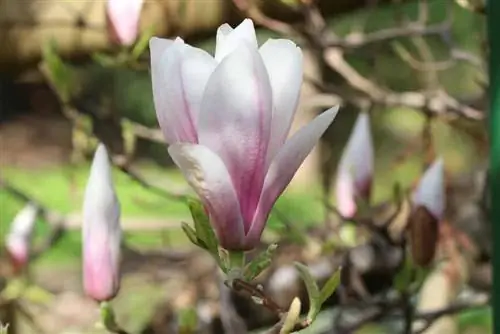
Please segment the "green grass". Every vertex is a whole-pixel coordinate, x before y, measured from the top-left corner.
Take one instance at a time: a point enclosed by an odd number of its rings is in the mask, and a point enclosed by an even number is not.
[[[31,170],[25,169],[4,169],[1,174],[12,184],[49,209],[62,214],[79,214],[81,208],[86,181],[89,170],[89,164],[78,166]],[[157,195],[146,189],[116,169],[113,173],[116,190],[121,203],[123,220],[132,219],[136,220],[153,218],[170,223],[183,220],[190,222],[189,210],[184,203]],[[321,219],[323,213],[318,190],[308,196],[300,192],[291,191],[278,200],[276,208],[294,222],[304,227]],[[166,223],[165,229],[157,231],[137,231],[125,233],[125,240],[136,247],[173,247],[185,245],[187,240],[179,228]],[[81,250],[80,231],[72,230],[65,233],[64,237],[56,245],[37,261],[37,265],[58,264],[69,264],[79,260]],[[174,191],[189,189],[176,171],[163,169],[149,165],[140,167],[141,174],[157,187],[168,188],[170,184]],[[5,191],[0,189],[0,237],[4,237],[11,221],[24,204]],[[40,218],[35,231],[35,243],[45,240],[51,228]],[[269,226],[274,229],[282,224],[278,215],[272,215],[269,220]]]

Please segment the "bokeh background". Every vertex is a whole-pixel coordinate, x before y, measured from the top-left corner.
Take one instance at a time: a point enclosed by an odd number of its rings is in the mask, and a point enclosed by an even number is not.
[[[130,50],[112,43],[106,18],[105,1],[3,0],[0,4],[0,218],[0,239],[4,238],[16,213],[30,200],[42,207],[33,243],[38,252],[29,265],[29,286],[13,278],[5,255],[2,260],[3,296],[0,319],[10,322],[12,333],[100,333],[97,307],[83,295],[81,286],[80,235],[82,197],[89,170],[90,160],[98,140],[105,142],[113,155],[115,184],[121,202],[126,243],[123,288],[114,304],[121,324],[132,333],[177,333],[174,324],[196,312],[200,322],[209,323],[202,333],[228,333],[219,314],[228,307],[213,280],[213,264],[189,243],[180,228],[180,221],[191,222],[188,208],[178,196],[191,192],[170,159],[158,131],[152,96],[147,45],[130,60]],[[366,0],[323,1],[273,0],[260,1],[226,0],[147,0],[142,8],[139,43],[144,43],[149,35],[165,37],[182,36],[188,42],[213,53],[217,27],[224,22],[236,25],[246,16],[267,18],[257,23],[259,41],[279,37],[283,31],[303,47],[306,74],[299,111],[292,132],[332,104],[341,103],[341,111],[318,147],[311,154],[277,204],[268,226],[264,240],[291,239],[308,231],[318,231],[331,218],[324,204],[324,198],[334,205],[334,173],[343,148],[359,111],[370,111],[375,151],[376,168],[372,206],[391,201],[395,183],[411,190],[428,164],[438,155],[445,159],[447,199],[447,222],[461,232],[475,250],[469,269],[455,295],[489,292],[490,229],[480,205],[487,162],[485,115],[487,93],[485,25],[480,2],[442,0],[388,1]],[[491,333],[491,321],[487,307],[451,315],[451,333]],[[231,304],[251,329],[269,326],[269,315],[253,312],[253,306],[233,296]],[[313,236],[304,243],[291,241],[289,256],[314,264],[326,255],[310,246],[318,243]],[[341,52],[341,60],[388,96],[379,97],[370,86],[366,87],[353,74],[342,74],[342,64],[328,62],[328,51]],[[309,333],[337,333],[330,329],[336,303],[332,301]],[[368,333],[399,333],[402,329],[389,321],[373,321],[359,330]],[[296,283],[283,283],[277,298],[285,305],[293,296]],[[291,260],[282,255],[264,281],[278,272],[283,282],[288,282],[286,271],[278,271]],[[402,95],[390,100],[389,93],[414,93],[411,99]]]

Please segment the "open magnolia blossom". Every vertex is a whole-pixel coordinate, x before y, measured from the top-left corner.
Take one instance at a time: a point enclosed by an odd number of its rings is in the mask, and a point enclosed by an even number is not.
[[[353,128],[348,142],[345,147],[338,166],[335,192],[336,190],[337,210],[345,217],[350,218],[354,216],[357,210],[356,199],[359,198],[366,200],[370,197],[374,168],[373,146],[370,125],[370,121],[368,113],[360,113]]]
[[[303,70],[302,52],[292,41],[284,39],[270,39],[259,48],[253,23],[249,18],[233,29],[226,23],[217,30],[215,56],[184,43],[182,39],[169,40],[157,38],[150,39],[152,81],[155,107],[160,126],[169,145],[169,153],[189,183],[201,198],[209,214],[221,246],[229,250],[249,250],[257,245],[273,205],[321,136],[332,122],[337,112],[337,106],[325,111],[287,140],[298,102],[302,82]]]
[[[144,0],[108,0],[106,4],[106,13],[108,20],[109,27],[113,36],[119,44],[126,45],[130,45],[137,39],[140,16]]]
[[[120,220],[120,205],[115,193],[107,151],[103,144],[99,144],[94,157],[84,197],[83,210],[82,252],[83,256],[83,278],[84,290],[87,295],[97,301],[103,301],[111,299],[117,294],[120,284],[119,274],[121,233]]]
[[[5,244],[8,255],[9,255],[16,270],[25,266],[28,262],[32,236],[38,212],[38,208],[32,203],[28,203],[15,217],[10,225],[10,229],[6,237]]]
[[[441,220],[444,216],[445,202],[444,175],[444,164],[442,158],[438,158],[433,163],[425,172],[415,190],[413,197],[414,206],[424,206],[437,220]]]

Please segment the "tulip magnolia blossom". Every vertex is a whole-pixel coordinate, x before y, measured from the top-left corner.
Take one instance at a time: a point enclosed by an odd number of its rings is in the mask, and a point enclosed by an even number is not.
[[[85,193],[83,208],[83,229],[82,234],[83,252],[83,278],[84,290],[87,295],[97,301],[103,301],[111,299],[117,294],[120,284],[119,270],[121,237],[120,216],[120,207],[119,202],[115,194],[108,155],[104,145],[100,144],[95,153]]]
[[[35,224],[38,212],[38,208],[33,204],[29,203],[17,214],[11,224],[10,230],[5,241],[6,248],[15,268],[19,269],[25,266],[28,262],[31,243],[31,239]]]
[[[155,107],[160,126],[169,145],[169,153],[191,186],[201,198],[209,214],[221,246],[229,250],[249,250],[257,245],[272,207],[323,133],[332,122],[337,112],[337,107],[325,111],[287,140],[298,102],[302,82],[303,68],[302,52],[292,41],[284,39],[269,39],[259,49],[253,24],[249,18],[233,29],[227,23],[220,26],[217,32],[215,57],[202,50],[186,44],[179,37],[174,41],[156,38],[150,40],[152,80]]]
[[[109,27],[111,30],[113,37],[116,38],[117,42],[123,45],[130,45],[137,39],[140,16],[144,0],[108,0],[106,6],[106,11]]]
[[[357,209],[356,202],[356,198],[369,199],[370,196],[374,167],[373,146],[368,113],[360,113],[352,130],[350,137],[341,157],[338,167],[336,182],[336,189],[337,209],[343,216],[349,218],[354,216]]]
[[[444,216],[445,202],[444,175],[444,164],[442,158],[439,158],[426,170],[415,190],[413,197],[413,202],[415,206],[424,206],[437,220],[441,220]]]

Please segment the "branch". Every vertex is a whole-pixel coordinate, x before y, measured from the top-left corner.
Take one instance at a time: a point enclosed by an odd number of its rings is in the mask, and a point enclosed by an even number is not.
[[[403,27],[397,27],[385,29],[366,34],[356,32],[348,34],[344,39],[335,38],[333,41],[328,42],[325,46],[347,49],[353,49],[365,47],[372,44],[388,42],[398,38],[409,37],[433,35],[438,35],[443,33],[449,31],[451,25],[450,22],[445,22],[427,26],[419,22],[412,22]]]

